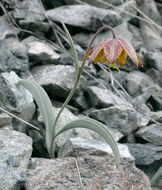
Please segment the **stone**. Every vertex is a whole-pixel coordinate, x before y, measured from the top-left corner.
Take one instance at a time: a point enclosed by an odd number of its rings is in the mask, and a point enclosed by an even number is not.
[[[162,111],[159,111],[155,112],[151,112],[151,118],[156,121],[162,123]]]
[[[145,14],[155,22],[160,25],[161,25],[161,16],[158,11],[157,8],[155,1],[151,0],[145,0],[147,1],[143,1],[142,4],[142,9],[141,9],[143,12]]]
[[[65,24],[77,27],[79,27],[90,30],[91,31],[95,31],[102,26],[107,24],[111,26],[115,26],[121,23],[121,17],[116,12],[106,9],[97,8],[92,6],[86,5],[66,5],[68,6],[63,6],[53,9],[47,11],[47,15],[52,21],[57,22],[63,21]]]
[[[142,33],[142,36],[144,41],[145,47],[149,50],[154,50],[156,49],[161,50],[162,48],[162,41],[161,36],[158,32],[154,30],[149,26],[144,23],[140,24],[140,25]]]
[[[6,39],[0,41],[0,50],[1,54],[0,59],[0,73],[3,72],[7,72],[14,71],[18,74],[24,72],[28,72],[29,68],[28,67],[28,63],[27,50],[24,44],[22,43],[14,37],[10,37]]]
[[[115,8],[114,10],[119,13],[120,17],[121,16],[123,20],[127,22],[129,21],[133,18],[135,17],[131,16],[134,15],[137,15],[137,10],[133,8],[135,7],[132,6],[136,6],[137,8],[136,1],[134,0],[130,0],[128,1],[127,1],[124,3],[118,6],[116,10]],[[128,12],[132,14],[130,15],[125,12]]]
[[[162,146],[156,146],[152,144],[148,143],[146,144],[132,143],[128,143],[125,145],[127,145],[129,150],[131,154],[135,159],[136,166],[137,165],[145,165],[147,166],[155,162],[156,161],[161,160],[162,158]]]
[[[0,128],[5,126],[8,125],[6,126],[11,126],[11,118],[8,114],[4,113],[1,113],[0,116]]]
[[[149,103],[152,105],[153,109],[153,111],[161,111],[162,109],[162,88],[161,90],[157,90],[152,93],[148,100],[148,104]]]
[[[41,63],[39,62],[46,63],[55,63],[60,57],[60,55],[56,53],[53,49],[44,43],[42,42],[31,42],[27,44],[28,48],[28,55],[31,61],[37,62]]]
[[[86,110],[90,108],[89,104],[86,97],[82,95],[80,96],[78,96],[74,101],[74,106],[80,109],[81,110]]]
[[[36,21],[43,21],[45,20],[45,16],[42,13],[42,9],[40,4],[38,0],[23,0],[25,1],[20,1],[16,3],[16,6],[21,8],[20,9],[16,8],[13,14],[13,16],[14,18],[20,20],[18,21],[25,20],[31,22],[31,21],[35,22],[34,21],[38,22]],[[27,11],[24,11],[24,9],[27,9]]]
[[[0,180],[0,189],[7,190],[20,190],[23,186],[25,182],[26,178],[26,174],[29,161],[32,151],[32,142],[31,138],[20,132],[12,130],[0,129]]]
[[[82,138],[78,137],[79,138],[72,138],[67,141],[60,149],[58,153],[58,157],[81,157],[87,155],[103,156],[109,154],[113,155],[112,149],[110,147],[106,142],[94,141],[86,140]],[[121,144],[117,144],[121,158],[126,158],[130,160],[134,161],[134,157],[131,155],[127,146],[128,145]]]
[[[137,103],[133,105],[133,106],[137,112],[136,111],[137,117],[137,126],[139,127],[143,127],[147,126],[151,119],[151,112],[148,106],[144,104],[139,104]]]
[[[10,26],[9,23],[8,23],[5,21],[1,21],[0,24],[0,41],[11,37],[16,37],[16,36],[18,33],[15,29]]]
[[[130,95],[134,97],[135,97],[141,94],[150,90],[151,89],[155,91],[155,90],[159,90],[161,89],[160,86],[155,83],[151,78],[152,77],[150,77],[143,73],[139,71],[132,71],[134,72],[130,72],[127,77],[127,90]]]
[[[148,142],[152,143],[152,144],[161,146],[162,144],[162,125],[160,124],[153,124],[149,125],[140,129],[136,132],[136,136],[137,136],[147,141]]]
[[[146,74],[151,77],[153,81],[159,85],[161,88],[162,86],[162,78],[161,71],[157,70],[153,68],[149,68],[151,69],[147,70]]]
[[[40,21],[38,21],[34,20],[36,21],[30,20],[20,20],[19,23],[22,28],[25,29],[29,30],[29,29],[34,32],[38,34],[39,35],[43,33],[43,34],[47,33],[50,29],[50,24],[46,22]]]
[[[116,190],[114,189],[123,190],[137,189],[146,190],[151,190],[150,183],[147,176],[140,170],[135,167],[133,163],[127,160],[122,160],[118,169],[114,165],[114,160],[113,156],[109,155],[103,156],[87,156],[78,158],[77,157],[77,162],[79,167],[81,179],[82,179],[83,185],[86,189],[105,189]],[[32,158],[30,164],[27,175],[28,177],[26,181],[25,188],[27,190],[37,190],[39,189],[44,190],[44,189],[48,190],[52,189],[59,190],[72,190],[81,189],[80,181],[78,175],[76,163],[76,159],[71,157],[65,158],[50,159],[36,158]]]
[[[105,8],[113,8],[108,5],[109,4],[115,5],[119,5],[125,2],[122,1],[124,0],[109,0],[108,2],[105,0],[103,0],[103,2],[96,1],[92,2],[91,0],[84,0],[84,2],[88,4],[96,7]],[[74,0],[65,0],[65,3],[68,4],[75,4],[78,3]]]
[[[34,114],[35,110],[35,104],[33,103],[33,99],[31,93],[21,85],[18,85],[18,82],[22,79],[18,77],[15,72],[11,71],[10,73],[5,72],[5,73],[0,74],[0,90],[1,88],[0,95],[0,106],[18,117],[22,118],[23,119],[28,122],[31,120]],[[26,124],[22,123],[18,120],[16,119],[14,119],[12,120],[14,129],[18,130],[22,132],[26,132],[27,130]]]
[[[131,133],[136,129],[137,129],[137,118],[136,113],[133,108],[129,107],[131,106],[121,105],[117,105],[111,107],[98,110],[93,110],[95,111],[90,112],[89,116],[93,118],[102,122],[107,125],[111,128],[116,129],[122,133],[126,136],[130,134]]]
[[[140,20],[139,22],[142,34],[146,48],[149,50],[161,49],[162,47],[161,30],[157,27],[153,27],[153,28],[147,23]],[[141,11],[143,11],[144,14],[154,21],[157,25],[161,26],[161,17],[157,9],[155,2],[152,0],[145,0],[147,1],[143,1]]]
[[[128,103],[112,93],[111,91],[107,89],[103,89],[96,86],[89,86],[91,87],[87,87],[86,92],[88,95],[89,100],[92,106],[98,108],[105,108],[110,107],[116,105],[123,104],[127,104],[128,106]]]
[[[34,129],[30,129],[28,133],[30,134],[28,135],[32,138],[33,142],[33,145],[32,143],[33,148],[32,157],[38,157],[49,158],[49,154],[48,154],[45,142],[45,138],[44,140],[43,137],[39,131]],[[34,125],[37,126],[39,125]],[[39,126],[40,128],[40,125]]]
[[[146,66],[148,68],[154,68],[161,72],[162,70],[161,59],[162,61],[162,56],[161,52],[155,51],[157,52],[150,51],[146,51],[144,52],[143,53],[143,58],[146,63],[147,63]]]
[[[37,66],[32,69],[31,71],[35,80],[42,86],[43,86],[48,93],[50,97],[56,99],[56,97],[59,97],[59,99],[65,99],[68,95],[73,87],[75,83],[75,70],[73,66],[55,65],[57,66],[50,64],[47,65]],[[78,96],[82,89],[84,85],[84,77],[81,77],[80,82],[73,98],[75,98],[75,95]]]

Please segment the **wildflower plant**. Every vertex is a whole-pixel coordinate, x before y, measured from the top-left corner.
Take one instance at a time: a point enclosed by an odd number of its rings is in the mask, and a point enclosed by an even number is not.
[[[122,68],[126,62],[126,53],[130,56],[136,67],[138,66],[138,60],[142,67],[142,63],[140,60],[131,44],[126,41],[122,39],[116,38],[115,34],[113,30],[110,26],[105,26],[99,29],[94,36],[91,41],[87,50],[86,55],[82,59],[82,63],[79,68],[79,62],[75,47],[73,43],[72,39],[64,23],[62,23],[64,29],[67,35],[69,42],[70,42],[75,64],[75,72],[76,80],[73,88],[56,116],[54,116],[53,111],[52,104],[47,94],[43,88],[39,84],[34,81],[24,80],[20,80],[20,84],[27,88],[32,94],[38,106],[43,117],[44,122],[46,127],[46,144],[48,152],[51,158],[54,158],[55,144],[55,140],[57,136],[68,130],[76,128],[85,128],[93,131],[101,135],[110,146],[113,152],[115,157],[116,165],[118,168],[120,158],[119,151],[116,143],[111,135],[108,131],[103,124],[93,119],[87,117],[75,120],[66,124],[61,130],[56,133],[57,122],[62,112],[74,94],[78,84],[83,71],[87,56],[90,56],[89,66],[93,60],[96,64],[96,62],[100,61],[104,64],[107,60],[111,67],[118,69],[115,63],[116,60]],[[91,47],[97,35],[104,29],[110,29],[113,34],[113,38],[104,40],[97,45],[91,50]]]

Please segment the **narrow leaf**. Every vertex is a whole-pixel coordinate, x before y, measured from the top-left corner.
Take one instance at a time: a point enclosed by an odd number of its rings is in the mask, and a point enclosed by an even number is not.
[[[68,130],[76,128],[84,128],[89,129],[97,133],[102,136],[105,140],[110,146],[113,152],[115,157],[116,164],[117,168],[119,165],[120,157],[118,148],[116,143],[113,138],[109,132],[102,123],[99,122],[93,119],[89,118],[80,118],[82,119],[78,119],[71,122],[66,125],[58,132],[54,138],[55,138],[60,134]]]
[[[153,185],[156,181],[162,174],[162,165],[156,172],[153,176],[150,181],[151,185]]]
[[[46,140],[47,148],[50,155],[50,149],[52,141],[52,131],[55,118],[54,119],[52,104],[46,92],[45,91],[39,84],[32,80],[31,81],[27,80],[21,80],[19,83],[29,90],[33,96],[38,106],[43,117],[44,122],[46,127]]]
[[[75,67],[76,81],[77,79],[77,78],[79,71],[79,64],[78,57],[75,46],[74,47],[73,41],[70,34],[68,30],[63,22],[61,22],[65,31],[68,38],[69,42],[71,46],[73,57],[74,57]]]

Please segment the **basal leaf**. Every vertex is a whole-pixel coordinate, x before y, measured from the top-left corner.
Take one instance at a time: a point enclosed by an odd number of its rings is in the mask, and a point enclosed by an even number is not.
[[[46,127],[46,142],[48,151],[51,156],[50,149],[52,141],[53,126],[55,118],[53,114],[53,111],[52,104],[46,92],[45,91],[39,84],[32,80],[21,80],[19,83],[29,90],[33,96],[38,106],[43,117],[44,122]]]
[[[153,185],[156,181],[162,174],[162,165],[156,172],[153,176],[150,181],[151,185]]]
[[[68,38],[69,42],[71,46],[72,52],[74,58],[75,66],[76,79],[77,81],[78,72],[79,74],[79,64],[78,57],[75,46],[74,47],[73,41],[70,34],[68,30],[63,22],[61,22],[65,31]]]
[[[68,130],[76,128],[84,128],[89,129],[97,133],[102,136],[105,140],[110,146],[113,152],[115,157],[116,164],[117,168],[119,165],[120,157],[118,148],[116,143],[113,138],[109,132],[102,123],[99,122],[93,119],[89,118],[80,118],[82,119],[78,119],[71,122],[66,125],[58,132],[54,138],[55,138],[60,134]]]

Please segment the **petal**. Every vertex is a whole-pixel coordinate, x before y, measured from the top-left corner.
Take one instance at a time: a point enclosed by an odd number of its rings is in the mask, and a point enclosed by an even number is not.
[[[109,63],[114,63],[117,59],[121,53],[123,49],[121,45],[118,41],[117,39],[112,39],[111,41],[107,42],[105,46],[104,47],[104,52],[107,59]]]
[[[110,38],[107,39],[102,41],[94,47],[94,50],[90,57],[90,59],[88,64],[89,66],[92,62],[92,60],[93,62],[96,56],[97,58],[97,56],[100,52],[107,42],[111,40]]]
[[[116,39],[119,41],[123,48],[127,53],[135,65],[137,68],[138,66],[138,60],[135,50],[131,44],[127,41],[120,38]]]
[[[125,50],[123,50],[117,60],[117,61],[122,68],[126,63],[128,61],[126,60],[127,54]]]
[[[143,64],[139,56],[136,54],[138,61],[141,66],[142,68],[143,66]]]
[[[94,48],[92,49],[82,58],[81,57],[81,61],[85,60],[87,57],[91,55],[94,50]]]
[[[94,59],[94,63],[96,63],[101,60],[103,60],[104,56],[104,52],[102,48],[101,50]]]

